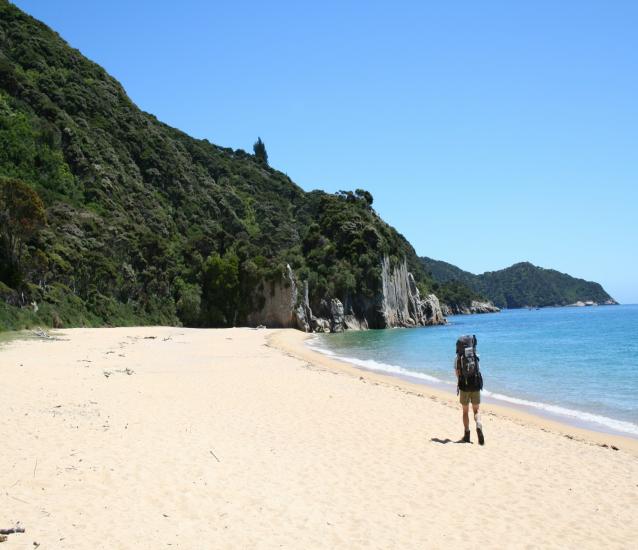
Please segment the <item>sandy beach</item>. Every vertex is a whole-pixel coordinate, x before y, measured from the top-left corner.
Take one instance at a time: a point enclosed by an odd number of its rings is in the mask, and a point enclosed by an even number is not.
[[[638,528],[638,441],[571,428],[495,405],[484,405],[485,445],[456,443],[462,434],[459,408],[453,395],[343,365],[304,347],[305,334],[293,330],[210,329],[146,327],[55,330],[55,340],[15,340],[0,346],[0,371],[4,384],[0,406],[0,530],[20,522],[26,533],[9,535],[0,548],[80,549],[115,548],[251,549],[256,548],[318,549],[323,548],[631,548]]]

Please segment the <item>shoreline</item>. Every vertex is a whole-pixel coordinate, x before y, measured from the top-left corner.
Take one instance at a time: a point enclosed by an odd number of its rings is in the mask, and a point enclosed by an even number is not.
[[[339,358],[330,356],[310,347],[307,342],[312,339],[314,335],[296,331],[299,335],[286,333],[282,336],[275,333],[268,337],[268,342],[276,348],[305,360],[361,378],[362,377],[415,394],[421,394],[458,408],[460,417],[460,407],[457,396],[454,392],[425,381],[412,381],[400,376],[360,367]],[[545,415],[523,405],[504,404],[496,398],[482,395],[481,410],[482,415],[493,415],[523,425],[532,426],[543,431],[549,431],[567,438],[594,445],[614,447],[627,451],[638,458],[638,439],[618,433],[599,431],[580,426],[555,418],[549,414]]]
[[[332,356],[307,345],[317,335],[302,332],[294,329],[268,329],[267,343],[285,353],[358,377],[365,376],[376,381],[413,393],[429,394],[437,399],[458,408],[458,396],[441,381],[414,380],[408,372],[406,375],[387,373],[357,365],[337,356]],[[618,432],[592,429],[586,426],[586,421],[577,421],[572,423],[549,411],[537,410],[533,407],[515,403],[504,403],[499,399],[485,394],[481,396],[482,413],[496,415],[523,425],[532,425],[544,431],[549,430],[568,438],[576,438],[582,441],[601,446],[606,445],[626,450],[638,458],[638,439]],[[0,335],[0,353],[9,343],[17,341],[31,342],[40,341],[56,341],[56,331],[66,329],[49,329],[50,338],[43,338],[28,328],[17,331],[3,331]],[[178,327],[129,327],[134,329],[139,328],[177,328]],[[237,330],[254,330],[247,327],[238,327]],[[224,329],[194,329],[198,330],[226,330]]]
[[[638,441],[638,433],[628,432],[609,424],[613,423],[635,427],[631,422],[576,409],[571,409],[559,404],[551,404],[540,401],[531,401],[524,398],[483,390],[481,396],[481,402],[499,405],[568,426],[606,435],[617,436]],[[332,350],[306,343],[307,346],[321,354],[352,366],[365,372],[374,372],[416,384],[439,390],[458,398],[453,385],[432,375],[418,372],[414,373],[403,367],[379,363],[389,369],[369,367],[356,361],[367,362],[354,357],[346,357],[335,354]],[[393,369],[401,369],[402,372],[393,372]]]

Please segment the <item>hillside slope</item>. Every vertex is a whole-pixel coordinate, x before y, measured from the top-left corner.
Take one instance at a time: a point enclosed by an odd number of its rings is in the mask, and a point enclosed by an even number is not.
[[[0,266],[0,327],[16,327],[39,322],[60,326],[152,323],[221,326],[244,324],[267,306],[277,287],[290,285],[286,264],[290,265],[299,289],[306,280],[307,296],[293,295],[292,301],[330,316],[338,299],[346,316],[372,327],[418,323],[413,310],[425,307],[419,294],[430,293],[433,281],[426,275],[410,243],[374,213],[371,194],[361,190],[332,195],[317,191],[306,193],[289,178],[252,155],[191,138],[137,108],[119,83],[100,67],[66,44],[55,32],[4,0],[0,0],[0,182],[5,198]],[[45,204],[47,224],[28,233],[16,249],[9,246],[11,227],[7,197],[22,185],[36,191]],[[391,274],[405,264],[415,282],[401,281],[407,303],[399,320],[390,321],[383,275],[383,260],[388,259]],[[295,321],[275,318],[273,323],[284,324]]]
[[[569,305],[578,302],[592,302],[598,304],[616,303],[614,299],[604,290],[600,284],[579,279],[555,270],[538,267],[528,262],[517,263],[505,269],[476,275],[448,263],[422,256],[421,261],[426,271],[440,284],[449,284],[457,281],[489,299],[498,307],[506,308],[536,307]]]

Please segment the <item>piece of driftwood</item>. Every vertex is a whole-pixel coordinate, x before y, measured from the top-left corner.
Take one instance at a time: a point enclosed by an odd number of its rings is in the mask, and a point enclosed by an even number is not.
[[[31,333],[35,336],[39,338],[46,339],[52,339],[52,336],[47,332],[40,328],[36,328],[31,330]]]
[[[41,339],[48,340],[52,340],[56,341],[67,340],[56,336],[51,335],[48,331],[43,330],[43,329],[38,327],[38,328],[30,330],[30,333],[34,336]]]
[[[7,529],[0,529],[0,535],[7,535],[17,533],[24,533],[25,531],[26,530],[22,527],[18,525],[15,526],[15,527]]]

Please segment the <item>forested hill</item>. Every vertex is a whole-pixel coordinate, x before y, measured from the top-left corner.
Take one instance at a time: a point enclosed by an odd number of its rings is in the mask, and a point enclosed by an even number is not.
[[[308,281],[310,305],[319,308],[337,297],[349,312],[364,314],[379,297],[383,257],[398,266],[405,259],[422,293],[433,288],[410,243],[374,213],[372,195],[362,190],[329,194],[319,191],[305,192],[282,173],[270,167],[261,140],[254,155],[194,139],[137,108],[116,80],[69,45],[56,33],[5,0],[0,2],[0,329],[39,322],[60,326],[144,323],[184,324],[192,326],[224,326],[243,323],[251,312],[263,305],[265,297],[255,290],[266,281],[280,280],[289,263],[299,281]],[[258,135],[246,137],[250,144]]]
[[[528,262],[517,263],[506,269],[475,275],[448,263],[424,257],[421,260],[425,269],[437,281],[442,284],[457,281],[486,297],[499,307],[506,308],[537,307],[575,304],[577,302],[593,302],[597,304],[616,303],[613,299],[598,283],[585,281],[560,272],[535,266]]]

